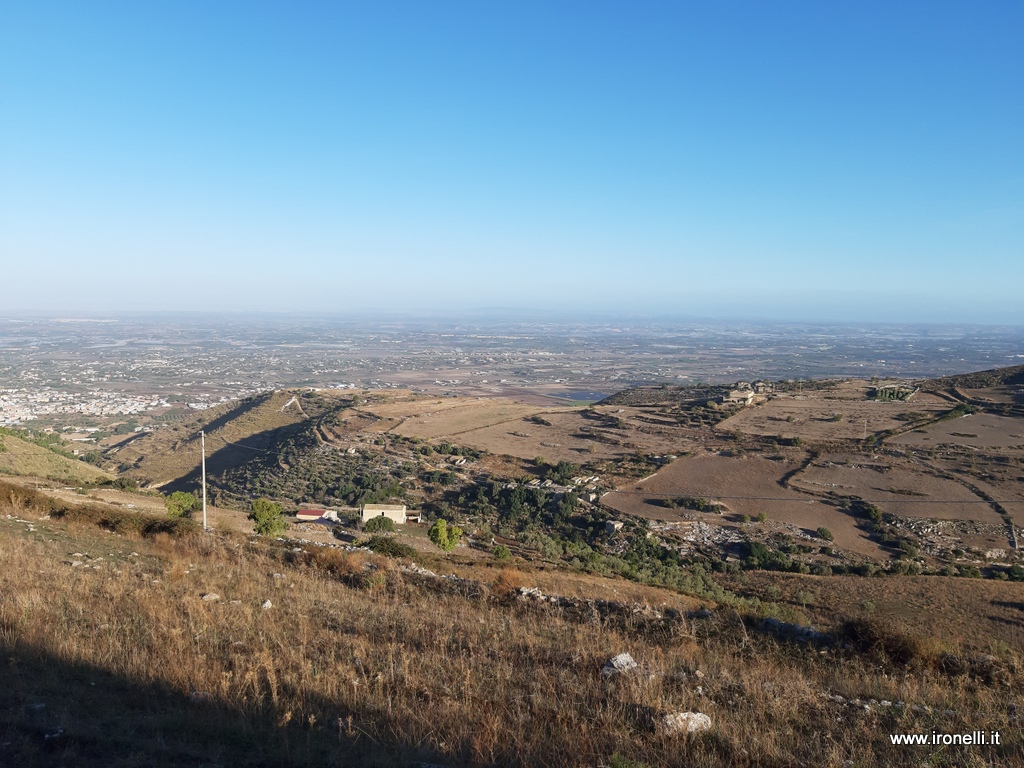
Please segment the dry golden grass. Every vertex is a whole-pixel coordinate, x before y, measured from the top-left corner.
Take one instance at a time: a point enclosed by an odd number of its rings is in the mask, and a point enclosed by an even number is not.
[[[127,527],[127,537],[105,532],[86,516],[43,520],[29,501],[0,511],[0,640],[4,661],[0,677],[0,765],[408,765],[419,760],[445,765],[599,766],[629,760],[652,766],[771,765],[946,765],[1019,764],[1019,726],[1008,704],[1020,694],[1020,677],[1000,684],[868,656],[779,645],[724,608],[709,618],[669,622],[574,620],[550,607],[526,605],[485,591],[472,598],[407,576],[393,563],[374,556],[320,550],[305,552],[232,536],[146,534],[145,526]],[[994,729],[1003,731],[1005,747],[968,747],[936,752],[889,746],[889,732]],[[715,723],[711,732],[690,737],[668,735],[652,727],[659,712],[706,711]],[[625,650],[641,664],[642,673],[603,683],[599,671],[606,659]],[[835,703],[826,694],[931,706],[931,712]],[[506,571],[495,580],[510,594],[531,575]]]
[[[81,484],[99,482],[111,479],[113,475],[81,461],[67,458],[40,446],[11,435],[0,435],[0,474],[5,474],[43,478],[51,478],[62,483]]]

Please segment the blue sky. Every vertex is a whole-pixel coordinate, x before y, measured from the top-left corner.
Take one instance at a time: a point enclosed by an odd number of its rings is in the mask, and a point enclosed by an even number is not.
[[[0,305],[12,310],[96,311],[153,309],[361,311],[383,302],[397,309],[446,311],[494,306],[793,319],[953,320],[1024,323],[1024,3],[618,2],[109,2],[9,2],[0,13],[0,257],[6,285]]]

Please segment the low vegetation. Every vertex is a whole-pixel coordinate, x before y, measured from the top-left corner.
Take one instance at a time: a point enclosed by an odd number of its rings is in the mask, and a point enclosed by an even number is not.
[[[268,540],[200,533],[192,521],[125,512],[113,535],[107,513],[57,503],[8,486],[0,494],[0,651],[4,652],[0,708],[5,713],[0,764],[101,766],[128,755],[120,764],[201,765],[537,765],[748,766],[823,765],[920,765],[921,749],[892,746],[889,733],[1001,731],[1001,746],[949,747],[927,753],[932,766],[1012,764],[1017,758],[1015,701],[1021,696],[1018,649],[1007,648],[985,658],[972,656],[882,619],[852,617],[833,643],[814,647],[785,640],[758,616],[707,601],[684,611],[658,613],[659,593],[650,592],[651,604],[585,616],[519,599],[520,589],[544,574],[478,566],[465,573],[477,587],[415,573],[380,555],[316,547],[300,549]],[[675,711],[701,711],[711,717],[711,731],[686,737],[659,728],[660,716]],[[641,673],[607,678],[599,673],[606,660],[624,651],[639,661]],[[593,576],[588,590],[605,589],[613,583]],[[151,521],[171,528],[149,532]],[[816,600],[805,587],[804,604]]]

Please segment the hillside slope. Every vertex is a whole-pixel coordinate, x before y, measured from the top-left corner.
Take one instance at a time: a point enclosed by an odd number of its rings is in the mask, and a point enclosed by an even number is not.
[[[200,462],[200,431],[205,429],[208,469],[214,475],[250,461],[255,453],[273,449],[296,427],[308,426],[310,419],[337,408],[346,406],[348,401],[311,391],[279,390],[258,395],[204,412],[200,417],[190,422],[142,435],[110,453],[107,458],[117,463],[122,473],[146,485],[163,486],[189,477],[197,472]]]
[[[502,571],[439,558],[427,566],[461,578],[439,577],[411,564],[359,552],[201,534],[185,522],[119,512],[113,535],[111,513],[86,508],[61,510],[30,492],[0,495],[0,562],[0,711],[4,712],[0,765],[236,765],[635,766],[921,765],[922,748],[892,745],[888,733],[1002,731],[1002,745],[944,747],[928,753],[928,765],[1019,765],[1019,643],[983,657],[947,652],[928,635],[902,630],[885,619],[855,621],[841,636],[800,630],[803,643],[787,636],[789,626],[686,597],[664,604],[665,593],[653,589],[637,605],[532,597],[539,572]],[[1013,584],[968,583],[983,612],[1019,600]],[[706,713],[710,730],[688,735],[671,729],[669,715],[684,712]],[[619,674],[601,674],[607,660],[628,652],[639,666]],[[935,602],[910,607],[932,622]],[[828,581],[795,576],[803,589]],[[616,582],[593,577],[594,587]]]
[[[921,388],[926,391],[940,391],[953,388],[968,389],[977,389],[1000,386],[1024,386],[1024,365],[1019,365],[932,379],[922,383]]]
[[[20,475],[43,478],[66,484],[78,485],[101,482],[112,479],[113,475],[87,463],[66,457],[40,446],[10,434],[1,434],[0,439],[0,474]]]

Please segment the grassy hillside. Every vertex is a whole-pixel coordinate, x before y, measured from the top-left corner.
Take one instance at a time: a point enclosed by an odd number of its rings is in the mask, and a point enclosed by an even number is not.
[[[216,475],[247,462],[263,451],[272,450],[286,437],[327,412],[346,406],[348,402],[322,393],[280,390],[251,397],[241,401],[211,409],[193,421],[142,435],[106,457],[116,463],[121,472],[144,484],[159,486],[197,474],[200,461],[200,430],[206,431],[208,473]]]
[[[728,395],[731,387],[723,386],[695,386],[660,385],[656,386],[638,386],[623,390],[599,401],[598,405],[643,406],[666,406],[692,404],[703,404],[708,401]]]
[[[116,523],[87,509],[60,509],[30,492],[0,492],[0,603],[0,765],[412,765],[707,766],[874,765],[1019,765],[1019,648],[1003,648],[997,656],[976,658],[895,626],[884,618],[853,621],[835,643],[812,645],[782,640],[756,617],[685,599],[672,611],[659,607],[665,594],[653,589],[638,606],[589,603],[590,611],[572,610],[572,603],[523,600],[518,589],[546,575],[426,561],[436,571],[458,568],[462,582],[423,575],[398,562],[367,554],[189,533],[190,527],[158,528],[145,516],[123,513]],[[976,729],[1001,730],[1003,746],[925,748],[892,746],[888,733],[969,732]],[[712,718],[710,731],[687,736],[665,730],[665,714],[697,710]],[[640,665],[637,672],[606,678],[599,671],[608,658],[627,651]],[[617,582],[592,577],[592,591],[613,589]]]
[[[927,391],[940,391],[952,388],[971,389],[977,389],[1000,386],[1024,386],[1024,365],[1015,366],[999,368],[959,375],[937,378],[926,381],[920,386]]]
[[[41,446],[6,432],[0,435],[0,474],[40,477],[64,484],[78,485],[101,482],[112,479],[113,475],[89,464],[60,454]]]

